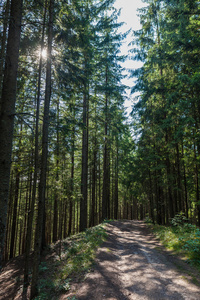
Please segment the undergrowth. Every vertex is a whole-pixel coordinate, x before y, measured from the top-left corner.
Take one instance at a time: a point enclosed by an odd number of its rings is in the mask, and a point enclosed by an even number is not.
[[[172,250],[177,254],[181,254],[185,256],[188,262],[194,265],[200,269],[200,230],[197,226],[190,224],[184,215],[180,213],[174,217],[171,221],[171,226],[151,225],[153,226],[153,230],[156,235],[162,242],[167,249]]]
[[[72,279],[78,281],[85,277],[84,276],[91,268],[94,262],[95,254],[98,246],[106,239],[107,235],[105,230],[102,225],[98,225],[83,232],[66,239],[62,241],[62,250],[60,255],[54,255],[54,261],[49,263],[44,261],[40,266],[39,295],[35,300],[58,299],[57,296],[62,293],[66,292],[70,290],[70,282]],[[76,298],[75,296],[68,298],[75,300]],[[51,247],[54,252],[54,246],[53,244]]]

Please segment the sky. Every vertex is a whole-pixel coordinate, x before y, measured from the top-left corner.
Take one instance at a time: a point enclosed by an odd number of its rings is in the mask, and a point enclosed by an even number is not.
[[[119,18],[119,22],[125,22],[125,24],[121,27],[120,31],[125,32],[132,28],[133,30],[137,30],[141,28],[139,18],[137,15],[138,14],[137,9],[140,8],[144,7],[146,5],[141,1],[143,0],[116,0],[115,5],[116,8],[119,9],[121,8],[121,14]],[[140,67],[141,66],[141,62],[136,62],[132,60],[127,60],[124,64],[125,69],[126,68],[135,69]],[[127,38],[124,42],[121,51],[124,55],[128,54],[128,44],[133,40],[133,36],[132,38],[130,33]],[[133,103],[134,94],[132,97],[129,93],[129,99],[125,101],[125,108],[126,106],[128,115],[131,111],[131,106]],[[123,83],[129,86],[133,86],[134,84],[134,79],[124,79]]]

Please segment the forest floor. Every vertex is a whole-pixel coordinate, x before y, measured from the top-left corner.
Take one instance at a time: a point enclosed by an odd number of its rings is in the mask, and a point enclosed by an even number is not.
[[[52,299],[66,300],[69,299],[73,300],[77,299],[82,300],[134,300],[138,299],[143,300],[149,299],[156,300],[174,299],[200,300],[200,275],[198,271],[188,264],[180,257],[175,256],[172,252],[166,250],[159,242],[143,222],[123,220],[124,221],[113,221],[106,225],[106,230],[108,235],[107,239],[98,249],[94,264],[90,272],[85,275],[81,281],[73,280],[70,281],[70,290]],[[20,299],[20,282],[22,259],[18,258],[13,260],[6,265],[0,275],[0,299],[5,300]]]

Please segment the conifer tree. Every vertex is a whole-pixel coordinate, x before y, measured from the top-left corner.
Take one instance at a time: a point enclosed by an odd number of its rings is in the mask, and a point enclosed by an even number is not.
[[[0,263],[2,258],[4,244],[6,225],[7,209],[9,190],[9,185],[11,162],[14,120],[15,114],[16,92],[17,77],[18,61],[20,42],[21,29],[22,9],[22,1],[11,0],[10,18],[8,36],[6,56],[4,76],[3,81],[1,101],[0,124],[0,145],[1,143],[0,152],[0,205],[1,209],[0,216]]]
[[[44,106],[43,127],[42,144],[42,148],[41,167],[39,187],[38,200],[38,210],[36,230],[35,238],[34,253],[34,261],[32,277],[31,288],[31,300],[35,297],[38,291],[38,278],[40,258],[41,245],[42,241],[44,226],[45,201],[46,184],[47,170],[48,146],[49,117],[50,104],[51,96],[51,82],[52,54],[53,32],[54,5],[54,0],[51,0],[49,4],[49,11],[48,34],[48,47],[47,54],[46,77],[45,101]]]

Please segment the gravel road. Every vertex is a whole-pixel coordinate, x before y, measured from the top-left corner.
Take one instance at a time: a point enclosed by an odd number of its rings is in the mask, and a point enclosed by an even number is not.
[[[180,300],[184,299],[191,300],[200,300],[200,287],[195,285],[191,281],[191,276],[185,274],[184,267],[189,273],[187,264],[171,256],[168,252],[164,251],[159,243],[151,233],[147,229],[144,223],[139,221],[115,221],[107,225],[108,239],[98,251],[96,263],[92,272],[88,274],[83,282],[76,287],[75,298],[81,300],[134,300],[139,299],[144,300],[148,299],[157,300],[173,299]],[[61,298],[64,299],[71,299],[72,295],[71,298]]]

